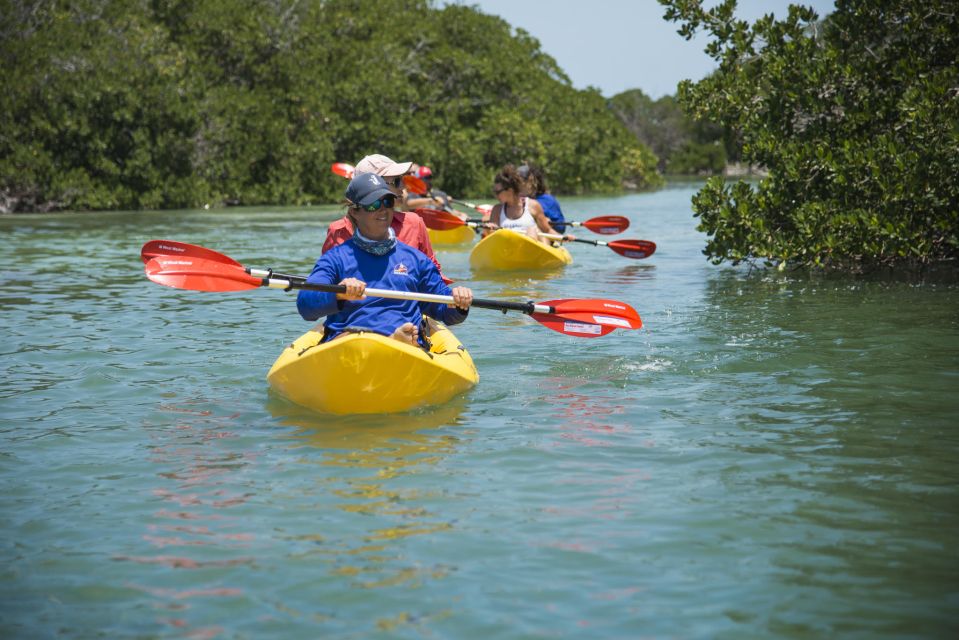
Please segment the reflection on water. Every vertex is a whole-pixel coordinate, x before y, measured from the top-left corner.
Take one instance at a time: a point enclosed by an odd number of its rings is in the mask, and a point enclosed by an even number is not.
[[[474,294],[478,297],[491,297],[519,295],[532,295],[532,291],[540,291],[549,290],[548,282],[565,277],[562,269],[539,272],[517,272],[513,271],[507,272],[485,271],[473,274],[471,286],[475,289]]]
[[[457,426],[466,401],[459,399],[438,408],[385,416],[332,416],[311,412],[277,397],[272,397],[267,407],[280,424],[296,427],[295,431],[287,436],[303,448],[301,463],[318,465],[317,478],[337,509],[344,513],[351,524],[344,532],[337,526],[321,528],[296,538],[312,540],[317,548],[302,553],[300,559],[317,556],[328,558],[331,575],[346,579],[351,587],[374,588],[409,584],[414,586],[424,581],[445,577],[450,569],[445,566],[409,566],[404,562],[401,548],[393,549],[393,543],[413,537],[427,537],[451,529],[451,520],[428,506],[434,491],[419,478],[455,450],[459,439],[442,428]]]
[[[631,264],[609,271],[605,276],[605,281],[613,284],[626,285],[643,281],[654,281],[657,275],[657,268],[655,264]]]
[[[149,460],[156,470],[157,484],[151,493],[163,505],[155,511],[141,538],[154,551],[135,555],[116,555],[113,560],[157,567],[154,571],[143,569],[137,582],[126,585],[153,596],[152,607],[162,612],[159,620],[189,637],[208,638],[217,637],[224,631],[224,627],[207,625],[190,619],[191,602],[198,599],[207,602],[212,598],[241,599],[245,597],[244,582],[228,583],[232,568],[252,566],[255,561],[253,546],[257,537],[233,511],[246,504],[253,495],[251,491],[237,491],[235,478],[242,475],[256,460],[250,452],[233,452],[221,449],[217,443],[236,437],[236,415],[215,415],[211,410],[171,402],[158,408],[170,417],[169,423],[149,431],[152,438]],[[195,575],[188,581],[190,588],[165,586],[164,569],[189,570]],[[154,575],[156,583],[145,583],[143,577]]]
[[[596,390],[595,377],[589,382],[581,377],[550,376],[544,379],[540,384],[544,393],[550,394],[551,417],[555,421],[557,433],[562,442],[593,447],[610,447],[631,439],[633,426],[626,416],[626,410],[617,397],[597,390],[592,394],[586,385],[592,385]],[[552,446],[560,446],[560,442],[555,442]]]

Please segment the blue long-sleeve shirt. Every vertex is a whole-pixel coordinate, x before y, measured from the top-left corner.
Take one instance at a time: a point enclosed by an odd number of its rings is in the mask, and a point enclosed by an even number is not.
[[[369,288],[451,295],[451,290],[443,281],[433,262],[423,253],[401,242],[397,242],[395,248],[383,256],[376,256],[357,248],[352,239],[329,250],[320,257],[306,281],[310,283],[337,284],[347,277],[353,277],[366,283]],[[300,290],[297,297],[297,308],[303,318],[310,321],[326,316],[325,325],[329,339],[348,328],[363,329],[389,336],[406,321],[419,326],[422,313],[450,325],[461,323],[469,315],[452,305],[406,300],[371,297],[356,301],[337,300],[335,293]]]
[[[549,193],[543,193],[535,197],[555,230],[561,233],[565,232],[566,227],[564,215],[556,198]]]

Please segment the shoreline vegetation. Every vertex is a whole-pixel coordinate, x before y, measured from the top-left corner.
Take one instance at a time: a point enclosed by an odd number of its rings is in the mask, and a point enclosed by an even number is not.
[[[25,90],[0,96],[0,213],[63,211],[173,209],[205,206],[284,205],[340,201],[342,183],[327,170],[332,161],[352,161],[374,150],[431,165],[445,190],[467,197],[483,197],[497,168],[508,162],[533,161],[545,167],[552,190],[559,195],[652,189],[662,184],[664,174],[721,175],[729,155],[721,127],[697,125],[684,115],[674,96],[652,101],[637,89],[605,100],[595,89],[578,90],[528,33],[471,7],[391,0],[377,3],[375,12],[363,12],[369,1],[309,3],[280,11],[274,3],[254,2],[257,10],[238,15],[228,0],[199,0],[187,6],[82,2],[12,10],[1,59],[5,77]],[[384,9],[397,24],[400,36],[380,51],[366,46]]]
[[[546,168],[553,191],[564,194],[617,191],[629,182],[642,190],[661,183],[654,154],[619,121],[596,89],[578,90],[531,35],[472,7],[452,4],[437,9],[429,0],[345,0],[287,4],[255,0],[240,14],[230,0],[198,0],[187,4],[81,2],[14,6],[7,20],[0,62],[8,85],[23,88],[0,96],[0,212],[168,209],[213,206],[338,202],[342,196],[342,179],[329,172],[331,162],[353,162],[373,151],[433,166],[438,185],[465,198],[487,194],[494,172],[506,162],[532,161]],[[383,14],[390,16],[389,39],[381,38]]]
[[[534,162],[545,168],[553,193],[563,195],[655,189],[675,174],[709,178],[691,204],[708,239],[704,253],[713,262],[849,269],[955,260],[959,255],[959,70],[959,10],[950,0],[841,2],[827,17],[795,4],[781,21],[768,15],[752,24],[734,19],[735,0],[704,8],[702,0],[660,0],[665,16],[687,40],[703,32],[718,69],[700,82],[681,81],[675,95],[652,100],[637,88],[606,99],[594,87],[579,91],[533,36],[473,7],[422,0],[345,0],[288,4],[254,0],[240,14],[229,0],[196,0],[188,4],[80,2],[11,5],[5,19],[0,66],[7,84],[20,89],[0,94],[0,213],[109,210],[153,210],[230,206],[291,206],[340,201],[343,185],[329,165],[377,152],[430,165],[443,191],[473,198],[485,196],[497,168],[508,162]],[[380,37],[382,15],[390,15],[390,38]]]
[[[717,61],[717,71],[699,82],[683,81],[677,91],[682,109],[707,121],[723,123],[725,140],[734,139],[740,164],[766,167],[767,177],[756,184],[713,176],[693,199],[693,210],[708,238],[704,252],[714,264],[743,262],[781,269],[815,268],[862,272],[894,268],[921,269],[930,264],[956,265],[959,254],[959,72],[959,5],[950,0],[862,0],[838,3],[827,17],[796,4],[782,20],[768,15],[752,24],[734,19],[735,2],[727,0],[705,10],[700,0],[662,0],[667,20],[678,23],[680,33],[689,40],[700,32],[708,38],[707,52]]]

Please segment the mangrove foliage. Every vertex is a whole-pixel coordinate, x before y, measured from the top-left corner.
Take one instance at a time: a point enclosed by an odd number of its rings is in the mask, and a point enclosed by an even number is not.
[[[628,184],[641,188],[659,181],[655,156],[620,123],[596,89],[578,90],[532,36],[472,7],[452,4],[439,8],[427,0],[0,0],[0,69],[6,90],[0,94],[0,211],[183,208],[212,204],[300,204],[338,201],[345,184],[328,169],[333,161],[355,162],[370,152],[431,165],[442,189],[460,195],[488,195],[492,176],[504,163],[531,159],[546,168],[553,191],[564,193],[611,190]]]
[[[745,162],[766,167],[769,176],[756,185],[742,181],[731,184],[713,177],[694,199],[694,211],[709,238],[705,253],[715,262],[761,261],[770,264],[858,268],[956,259],[959,246],[959,5],[953,0],[837,0],[834,11],[822,20],[810,9],[792,5],[782,21],[768,15],[752,24],[734,18],[735,0],[725,0],[707,11],[700,0],[659,0],[667,9],[666,18],[680,23],[680,33],[688,38],[702,30],[710,35],[707,51],[719,64],[717,72],[699,82],[682,82],[677,96],[686,111],[696,119],[721,123],[733,133]]]

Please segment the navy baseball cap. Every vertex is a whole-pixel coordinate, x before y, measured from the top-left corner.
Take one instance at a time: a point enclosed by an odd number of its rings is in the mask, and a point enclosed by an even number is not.
[[[363,207],[369,206],[384,196],[388,195],[395,196],[394,192],[389,188],[383,178],[373,173],[365,173],[353,176],[346,190],[345,195],[346,199],[355,205]]]

